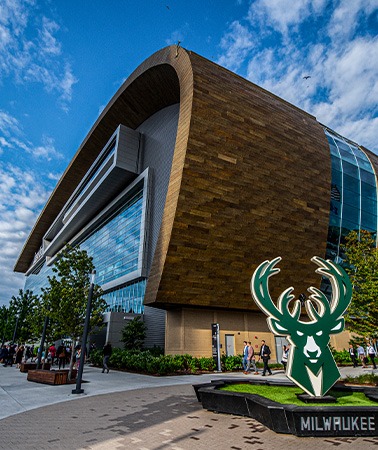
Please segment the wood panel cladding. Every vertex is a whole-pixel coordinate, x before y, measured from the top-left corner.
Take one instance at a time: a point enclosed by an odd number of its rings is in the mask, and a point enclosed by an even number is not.
[[[32,231],[15,266],[16,271],[25,272],[29,267],[46,231],[119,123],[134,128],[161,108],[180,102],[180,112],[170,180],[160,233],[148,281],[145,303],[165,308],[186,306],[250,310],[255,308],[250,296],[249,283],[254,269],[265,259],[282,256],[281,273],[270,280],[274,299],[284,289],[293,284],[297,295],[312,285],[319,286],[320,280],[310,259],[314,255],[324,256],[328,229],[331,171],[329,148],[322,128],[312,116],[242,78],[194,53],[172,46],[155,53],[134,71],[111,100],[84,140],[51,196]]]
[[[170,201],[169,190],[158,247],[161,251],[154,260],[147,288],[145,303],[167,308],[181,305],[250,310],[255,308],[249,289],[250,279],[256,266],[266,259],[282,256],[281,273],[270,280],[272,295],[275,299],[287,287],[294,285],[296,296],[305,291],[310,285],[319,286],[320,280],[310,259],[314,254],[324,258],[328,228],[331,175],[330,153],[323,129],[313,117],[244,79],[193,53],[188,53],[193,73],[193,100],[188,139],[183,166],[177,167],[178,159],[173,162],[170,185],[180,186],[177,204]]]

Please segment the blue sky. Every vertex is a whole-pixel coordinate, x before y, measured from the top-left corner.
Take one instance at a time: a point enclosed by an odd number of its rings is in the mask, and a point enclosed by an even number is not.
[[[24,286],[24,275],[12,273],[14,264],[36,219],[57,181],[101,111],[131,72],[155,51],[180,41],[182,46],[226,67],[316,116],[317,120],[378,154],[378,0],[205,0],[201,1],[117,0],[0,0],[0,269],[0,305],[5,304]]]

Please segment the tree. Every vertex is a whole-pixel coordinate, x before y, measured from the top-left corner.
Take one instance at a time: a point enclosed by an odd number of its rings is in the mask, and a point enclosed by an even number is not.
[[[32,322],[30,312],[39,301],[38,297],[29,290],[24,291],[20,288],[18,296],[12,296],[9,306],[10,320],[14,331],[12,335],[12,340],[15,333],[15,342],[25,342],[29,340],[33,337]]]
[[[12,334],[13,332],[11,324],[9,307],[8,309],[5,305],[4,305],[0,307],[0,331],[1,333],[0,338],[2,339],[1,344],[3,345],[5,341],[8,341],[12,339]]]
[[[90,275],[94,267],[92,259],[85,250],[81,250],[78,246],[73,247],[68,244],[58,256],[52,270],[56,275],[48,277],[49,287],[43,290],[45,302],[45,308],[55,327],[57,333],[64,337],[71,337],[72,347],[69,378],[72,370],[75,344],[82,336],[89,290],[90,286]],[[92,304],[90,322],[91,328],[101,325],[103,314],[106,308],[106,302],[101,298],[102,290],[98,285],[94,285],[92,300]]]
[[[147,328],[145,324],[141,319],[141,316],[137,316],[126,325],[122,331],[122,336],[120,340],[124,343],[125,349],[134,350],[132,349],[140,350],[143,346],[146,335]]]
[[[360,233],[353,231],[346,237],[346,243],[344,247],[346,258],[346,270],[353,286],[353,299],[345,317],[349,330],[366,337],[372,337],[377,336],[378,332],[378,250],[373,235],[362,229]]]

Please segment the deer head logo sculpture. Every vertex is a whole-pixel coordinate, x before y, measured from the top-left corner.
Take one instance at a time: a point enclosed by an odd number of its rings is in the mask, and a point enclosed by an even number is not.
[[[251,282],[251,290],[254,300],[268,317],[267,322],[272,332],[277,335],[285,335],[292,346],[290,350],[287,366],[287,376],[307,393],[312,396],[324,396],[338,379],[340,374],[328,345],[331,334],[340,333],[344,328],[344,322],[343,315],[350,303],[352,296],[352,287],[348,276],[344,270],[338,265],[329,260],[324,260],[315,256],[310,260],[319,266],[316,272],[330,279],[332,290],[332,298],[330,302],[320,290],[314,287],[307,288],[311,294],[305,304],[310,321],[300,321],[301,305],[299,300],[295,300],[293,308],[289,309],[289,304],[294,298],[292,286],[287,289],[278,297],[277,306],[270,297],[268,283],[269,277],[280,272],[279,268],[275,267],[281,260],[281,256],[270,261],[264,261],[254,272]]]

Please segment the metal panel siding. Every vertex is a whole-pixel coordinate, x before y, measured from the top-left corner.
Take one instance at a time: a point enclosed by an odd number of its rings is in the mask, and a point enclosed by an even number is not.
[[[146,306],[144,313],[144,321],[147,327],[147,330],[145,342],[145,347],[150,348],[156,346],[164,348],[165,344],[165,330],[166,312],[163,310],[151,307]]]
[[[175,144],[179,110],[178,104],[163,109],[144,122],[137,130],[143,134],[142,165],[142,170],[148,167],[153,169],[151,175],[152,184],[150,201],[149,220],[149,249],[147,265],[149,271],[159,235],[171,170],[172,160]]]
[[[129,128],[125,127],[120,127],[119,140],[118,148],[122,150],[117,152],[117,164],[121,167],[132,172],[139,173],[138,169],[139,147],[139,133]]]

